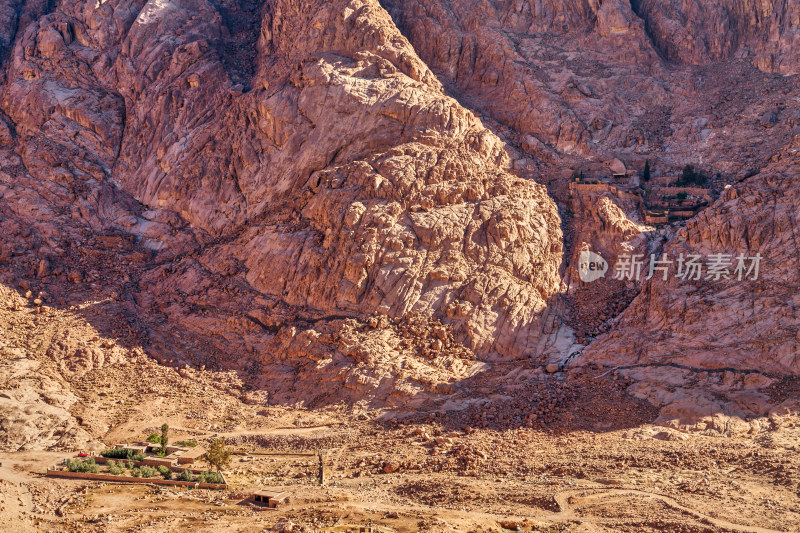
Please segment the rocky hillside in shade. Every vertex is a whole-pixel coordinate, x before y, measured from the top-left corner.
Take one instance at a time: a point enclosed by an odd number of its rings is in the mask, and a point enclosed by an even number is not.
[[[702,297],[669,288],[662,301],[650,297],[653,286],[631,286],[610,306],[596,293],[587,307],[564,299],[578,247],[592,243],[618,253],[620,239],[643,241],[646,230],[609,196],[570,200],[565,183],[581,164],[618,157],[636,169],[647,159],[665,174],[692,162],[714,174],[714,190],[746,179],[663,247],[676,251],[685,238],[703,250],[723,241],[737,250],[775,249],[765,240],[740,242],[762,226],[763,208],[739,208],[752,195],[781,202],[790,221],[791,185],[770,186],[780,169],[771,158],[797,159],[790,146],[800,124],[800,92],[794,76],[800,47],[794,46],[795,3],[716,2],[707,10],[692,2],[466,1],[123,0],[56,2],[21,1],[0,2],[0,265],[3,283],[34,299],[42,291],[56,307],[96,302],[112,317],[103,332],[166,361],[238,369],[272,400],[317,403],[372,396],[399,403],[449,389],[476,370],[475,362],[537,357],[558,331],[575,330],[582,339],[615,327],[587,351],[604,362],[637,358],[619,346],[655,326],[664,338],[648,344],[661,358],[676,337],[687,346],[703,329],[733,334],[751,323],[753,344],[710,351],[705,339],[685,364],[748,367],[746,354],[755,349],[779,371],[796,371],[795,349],[737,311],[757,294],[771,311],[756,316],[785,320],[791,275],[773,270],[774,284],[741,286],[719,298],[720,311],[653,319],[670,308],[704,309]],[[774,223],[774,243],[791,243],[791,222]],[[736,218],[725,215],[725,202],[735,202]],[[632,300],[634,305],[617,322],[609,322]]]
[[[652,0],[632,0],[631,4],[637,14],[645,20],[648,33],[661,53],[669,59],[683,63],[704,64],[738,57],[750,61],[763,71],[790,75],[800,73],[800,63],[797,57],[797,48],[800,43],[800,3],[793,0],[782,0],[762,2],[742,0],[717,0],[713,1],[683,0],[658,1]]]
[[[800,117],[792,97],[798,91],[791,78],[770,74],[765,76],[758,62],[733,53],[700,61],[684,61],[664,53],[665,47],[691,48],[683,33],[654,34],[652,19],[674,13],[664,2],[645,2],[634,11],[629,3],[621,0],[552,2],[446,0],[439,2],[385,0],[384,5],[424,61],[459,99],[497,122],[496,130],[517,149],[518,171],[530,177],[559,175],[558,171],[579,161],[623,156],[641,166],[648,157],[676,167],[694,161],[731,175],[761,169],[771,156],[787,144]],[[753,25],[729,29],[763,53],[773,41]],[[731,41],[712,29],[710,22],[692,34],[699,42]],[[775,60],[787,65],[798,62],[798,47],[784,47]],[[774,6],[774,15],[785,27],[786,40],[793,30],[782,4]],[[736,13],[748,12],[758,19],[755,3],[748,3]],[[703,11],[692,19],[697,21],[725,9]],[[792,73],[788,70],[764,69],[768,72]]]
[[[726,367],[742,370],[750,369],[774,375],[800,373],[800,328],[798,322],[798,289],[800,285],[797,228],[800,219],[797,214],[800,140],[798,135],[791,145],[775,157],[773,162],[758,175],[726,190],[714,206],[687,223],[663,249],[669,258],[688,257],[693,254],[705,257],[721,253],[730,255],[732,262],[724,276],[732,279],[708,280],[708,272],[699,280],[681,280],[670,276],[666,282],[657,276],[645,284],[642,292],[611,327],[611,331],[592,344],[584,354],[588,360],[598,359],[616,364],[637,365],[672,363],[694,368],[713,368]],[[762,256],[757,280],[745,271],[741,281],[735,271],[739,255],[746,257]],[[750,269],[753,261],[746,261],[745,266]]]
[[[641,169],[645,160],[655,161],[657,175],[679,173],[682,166],[692,161],[707,169],[717,192],[742,180],[756,188],[776,178],[774,158],[780,157],[786,166],[776,174],[791,179],[798,153],[791,147],[800,123],[800,101],[794,73],[799,48],[788,45],[794,38],[793,3],[714,2],[711,6],[676,2],[466,2],[387,2],[383,3],[421,56],[454,95],[481,112],[513,147],[517,173],[543,180],[567,213],[565,245],[569,266],[564,275],[570,286],[562,321],[580,334],[612,330],[585,353],[613,364],[628,364],[643,352],[659,363],[672,361],[671,342],[679,353],[685,348],[702,354],[682,362],[701,366],[753,368],[769,343],[770,372],[797,371],[792,360],[798,345],[766,334],[763,326],[779,315],[794,315],[779,282],[743,285],[713,301],[698,304],[696,313],[685,314],[678,309],[692,309],[698,302],[670,285],[657,300],[649,298],[650,285],[619,322],[611,320],[642,288],[642,284],[574,285],[574,260],[584,245],[614,258],[636,232],[627,235],[608,220],[610,205],[625,207],[614,195],[570,195],[563,183],[585,161],[600,161],[616,156]],[[763,226],[761,209],[729,209],[715,217],[713,208],[688,224],[699,248],[710,254],[724,243],[728,253],[758,251],[748,236],[751,231],[775,232],[774,243],[792,242],[793,214],[778,209],[784,218],[773,226]],[[639,253],[680,253],[676,243],[662,248],[663,241],[676,238],[671,231],[640,235],[629,250]],[[766,312],[746,317],[739,308],[763,296]],[[719,335],[721,325],[728,331],[728,340],[719,345],[706,336]],[[796,254],[796,245],[788,244],[788,251],[772,252],[774,262],[781,263],[781,254]],[[626,216],[615,216],[622,228],[631,225]],[[717,292],[720,287],[710,287],[699,292]],[[673,334],[666,321],[683,333]],[[735,344],[736,336],[744,336],[744,344]],[[776,277],[789,281],[782,269]]]

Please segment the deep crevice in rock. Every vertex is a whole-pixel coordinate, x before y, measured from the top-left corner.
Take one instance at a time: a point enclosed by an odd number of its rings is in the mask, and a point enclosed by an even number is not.
[[[220,14],[230,37],[217,45],[217,51],[229,76],[234,84],[243,84],[245,92],[250,89],[252,80],[256,72],[257,62],[257,43],[260,35],[262,18],[265,7],[265,0],[213,0],[213,4]]]

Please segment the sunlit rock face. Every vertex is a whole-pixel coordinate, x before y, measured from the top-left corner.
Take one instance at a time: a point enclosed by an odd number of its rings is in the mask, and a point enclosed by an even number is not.
[[[63,256],[65,242],[94,244],[92,234],[121,234],[141,248],[140,270],[125,288],[131,311],[151,323],[146,329],[151,348],[170,359],[250,368],[257,361],[276,394],[307,394],[287,387],[287,376],[301,374],[339,387],[346,382],[353,395],[405,388],[391,376],[405,356],[463,354],[493,359],[515,357],[533,350],[542,328],[542,314],[559,287],[562,246],[561,219],[544,186],[514,174],[506,146],[481,120],[450,96],[377,2],[209,2],[202,0],[131,2],[112,1],[65,3],[48,14],[30,15],[20,6],[4,64],[6,80],[2,93],[4,149],[3,216],[20,229],[3,234],[9,248],[29,246],[28,261],[37,262],[35,244],[50,239],[49,261],[65,282],[72,273]],[[389,330],[373,339],[348,335],[348,318],[361,323],[374,314],[387,329],[414,315],[421,333],[406,346]],[[455,365],[440,372],[411,371],[410,395],[467,371]],[[80,287],[89,275],[85,271],[72,276]],[[446,332],[427,338],[443,321]],[[331,392],[323,385],[310,396]]]

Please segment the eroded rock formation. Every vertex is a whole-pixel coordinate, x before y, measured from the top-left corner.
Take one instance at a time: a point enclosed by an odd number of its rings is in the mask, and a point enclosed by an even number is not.
[[[271,365],[277,381],[285,381],[309,360],[308,380],[321,379],[327,365],[334,381],[345,382],[342,370],[359,363],[339,340],[345,319],[384,315],[396,324],[417,313],[446,321],[460,343],[481,356],[515,357],[531,351],[541,328],[539,317],[559,285],[562,243],[559,216],[544,187],[511,174],[504,144],[473,115],[449,96],[376,2],[327,2],[320,10],[288,1],[257,5],[250,16],[260,16],[252,56],[226,57],[231,23],[220,6],[195,0],[145,3],[113,2],[68,4],[22,28],[7,63],[9,82],[2,93],[9,140],[4,189],[7,216],[57,241],[81,242],[87,233],[106,232],[130,236],[146,250],[136,257],[142,268],[123,291],[136,313],[161,317],[169,327],[146,326],[148,341],[169,359],[249,367],[253,359]],[[376,345],[377,358],[391,364],[403,356],[396,341]],[[38,261],[35,249],[12,259],[12,265]],[[67,266],[43,277],[45,283],[71,275]],[[29,210],[32,204],[61,218],[44,220]],[[414,350],[440,352],[440,338]],[[245,72],[253,72],[247,86],[233,82]],[[279,370],[278,360],[288,360],[289,372]],[[10,233],[8,248],[22,244]]]
[[[790,294],[795,281],[791,174],[796,170],[800,91],[792,74],[797,71],[796,2],[715,2],[708,10],[693,2],[640,2],[410,1],[344,0],[312,3],[289,0],[96,0],[73,2],[5,2],[0,8],[0,224],[0,257],[4,282],[21,291],[50,292],[54,306],[111,300],[117,332],[163,360],[239,369],[277,401],[327,402],[375,395],[398,403],[448,389],[475,370],[473,361],[538,357],[555,329],[567,324],[584,340],[607,331],[585,354],[608,363],[650,362],[797,372],[796,317]],[[629,246],[656,250],[626,199],[604,194],[570,201],[565,182],[580,163],[618,157],[637,170],[650,157],[667,173],[692,162],[714,172],[714,189],[736,182],[711,209],[656,246],[672,253],[726,246],[725,252],[762,252],[768,282],[709,288],[627,284],[617,306],[595,293],[588,308],[564,307],[577,254],[585,244],[613,257]],[[613,319],[641,289],[631,307],[614,323]]]
[[[728,368],[757,371],[773,375],[796,374],[800,368],[797,290],[799,265],[795,229],[799,219],[796,210],[798,188],[800,141],[799,135],[765,170],[735,186],[727,188],[721,198],[709,209],[687,223],[663,249],[674,262],[678,257],[727,255],[730,262],[719,276],[705,270],[697,280],[656,276],[645,285],[642,291],[607,334],[590,346],[585,354],[588,359],[596,358],[622,364],[676,364],[694,368]],[[745,257],[745,271],[736,273],[739,256]],[[750,258],[760,256],[757,275]]]

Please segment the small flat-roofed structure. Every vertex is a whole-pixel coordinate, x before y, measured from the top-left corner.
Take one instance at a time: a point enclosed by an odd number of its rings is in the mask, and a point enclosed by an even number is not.
[[[667,211],[661,212],[646,211],[645,216],[645,224],[665,224],[669,222],[669,214]]]
[[[202,446],[197,446],[192,448],[189,448],[177,457],[178,464],[192,464],[196,461],[200,459],[206,451]]]
[[[252,499],[255,503],[264,504],[271,508],[276,508],[280,505],[287,504],[289,501],[289,494],[285,492],[269,490],[261,490],[253,492]]]
[[[148,456],[141,461],[142,464],[155,467],[162,466],[171,467],[175,465],[175,460],[168,457],[158,457]]]
[[[191,449],[190,447],[169,445],[165,448],[168,454],[173,454],[181,452],[182,453],[187,451]]]

